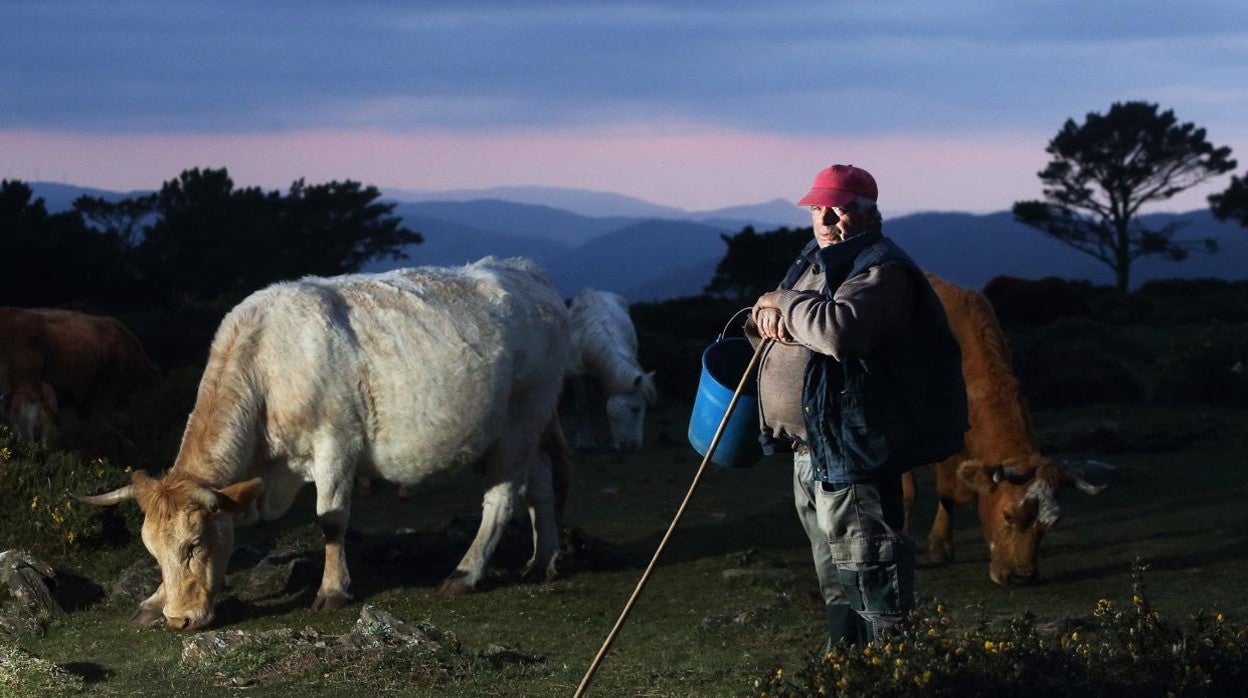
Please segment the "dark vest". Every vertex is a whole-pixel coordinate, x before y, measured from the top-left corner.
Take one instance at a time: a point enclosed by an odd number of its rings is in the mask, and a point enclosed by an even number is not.
[[[821,249],[808,246],[781,285],[791,285],[813,261],[821,264],[827,283],[823,293],[829,301],[842,282],[866,274],[873,266],[896,265],[910,272],[914,294],[910,325],[905,332],[883,338],[869,355],[849,358],[843,364],[830,356],[812,352],[804,374],[802,402],[815,479],[831,482],[862,482],[884,474],[896,474],[949,457],[963,449],[965,431],[969,429],[966,390],[961,368],[961,354],[937,295],[920,269],[907,254],[877,230],[863,234],[862,238]]]

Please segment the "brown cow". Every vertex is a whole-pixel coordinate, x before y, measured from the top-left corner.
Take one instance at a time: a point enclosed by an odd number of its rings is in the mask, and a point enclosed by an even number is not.
[[[62,408],[71,407],[82,421],[98,413],[102,415],[114,409],[126,394],[155,384],[159,373],[143,350],[138,340],[116,319],[65,310],[0,308],[0,392],[15,391],[25,384],[36,390],[41,383],[51,386]]]
[[[1083,480],[1081,474],[1039,454],[1025,400],[1012,372],[1008,347],[993,309],[983,294],[948,283],[930,274],[928,278],[940,298],[962,351],[963,371],[967,387],[970,429],[967,433],[963,452],[933,466],[939,502],[929,539],[929,557],[939,563],[953,558],[951,516],[953,507],[977,502],[983,535],[990,549],[990,577],[999,584],[1025,583],[1036,578],[1038,546],[1043,534],[1056,523],[1061,511],[1054,496],[1064,485],[1073,485],[1088,495],[1102,491]],[[914,499],[913,475],[904,478],[907,516]]]

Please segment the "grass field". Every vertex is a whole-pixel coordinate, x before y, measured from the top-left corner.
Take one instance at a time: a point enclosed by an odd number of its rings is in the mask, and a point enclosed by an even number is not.
[[[515,544],[500,551],[484,592],[445,598],[436,587],[455,560],[446,556],[394,561],[377,552],[385,534],[401,527],[434,533],[455,516],[470,516],[479,508],[479,493],[469,473],[424,483],[410,502],[400,502],[386,485],[354,502],[350,548],[356,603],[334,613],[315,614],[308,610],[319,574],[284,598],[248,604],[228,598],[222,603],[218,629],[314,628],[327,635],[346,633],[367,602],[412,621],[426,621],[455,635],[465,651],[461,662],[426,668],[390,663],[360,663],[274,678],[259,689],[266,695],[364,695],[387,691],[452,695],[564,695],[572,693],[632,589],[697,469],[699,458],[684,442],[689,406],[669,403],[649,417],[647,449],[635,454],[579,453],[566,523],[632,557],[636,566],[616,571],[577,570],[550,584],[520,583],[512,578],[528,551]],[[1130,598],[1130,566],[1138,558],[1149,566],[1146,578],[1153,603],[1168,618],[1179,620],[1199,608],[1220,610],[1241,623],[1248,605],[1241,591],[1248,568],[1248,532],[1243,502],[1248,492],[1248,423],[1242,410],[1108,406],[1035,414],[1042,442],[1108,419],[1149,446],[1096,456],[1117,466],[1108,490],[1095,498],[1064,490],[1062,522],[1041,545],[1041,581],[1030,587],[1002,589],[987,578],[987,554],[973,510],[960,510],[955,532],[957,561],[937,568],[921,560],[917,583],[921,598],[943,600],[957,622],[972,623],[1033,611],[1043,622],[1077,624],[1087,619],[1099,598]],[[749,469],[710,472],[593,685],[592,694],[652,696],[729,695],[747,692],[753,679],[779,666],[793,666],[822,643],[822,618],[808,548],[792,510],[789,462],[770,458]],[[123,695],[214,694],[230,691],[213,677],[184,667],[181,660],[183,633],[129,625],[130,608],[100,603],[75,613],[45,636],[20,638],[20,647],[85,678],[90,693]],[[60,568],[105,586],[141,552],[134,546],[58,561]],[[238,543],[263,547],[285,532],[311,522],[309,491],[281,523],[242,531]],[[923,543],[934,509],[931,477],[921,472],[915,534]],[[477,656],[492,642],[541,660],[499,665]]]

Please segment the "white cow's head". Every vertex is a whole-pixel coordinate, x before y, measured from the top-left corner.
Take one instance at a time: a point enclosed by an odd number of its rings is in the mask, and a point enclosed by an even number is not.
[[[77,499],[85,503],[106,506],[133,498],[145,513],[141,533],[144,545],[156,560],[161,570],[162,584],[158,596],[163,604],[162,612],[169,627],[182,630],[198,629],[210,624],[214,613],[214,597],[223,588],[228,560],[233,547],[233,516],[248,512],[263,488],[259,477],[216,490],[176,475],[157,480],[142,471],[135,471],[131,484],[105,494]]]
[[[654,379],[654,371],[637,374],[629,391],[613,395],[605,402],[613,450],[640,450],[643,444],[643,434],[646,404],[654,405],[657,399],[657,390]]]

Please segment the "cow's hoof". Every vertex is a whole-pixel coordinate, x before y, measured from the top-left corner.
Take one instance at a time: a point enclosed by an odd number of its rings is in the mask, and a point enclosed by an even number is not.
[[[930,561],[936,564],[942,564],[954,561],[954,555],[952,546],[946,543],[929,543],[929,547],[928,556]]]
[[[534,560],[530,560],[523,568],[521,576],[522,580],[528,582],[543,582],[548,583],[552,582],[559,577],[555,558],[551,560],[545,565],[539,565]]]
[[[319,593],[313,603],[311,609],[318,612],[326,611],[334,611],[342,608],[348,604],[351,600],[350,596],[346,594],[338,592],[329,592],[327,593]]]
[[[162,609],[153,607],[146,607],[140,606],[130,619],[132,623],[145,626],[153,626],[158,624],[164,620]]]
[[[474,586],[468,579],[466,575],[462,576],[452,575],[443,582],[440,588],[440,592],[447,595],[460,595],[470,593],[475,590]]]

